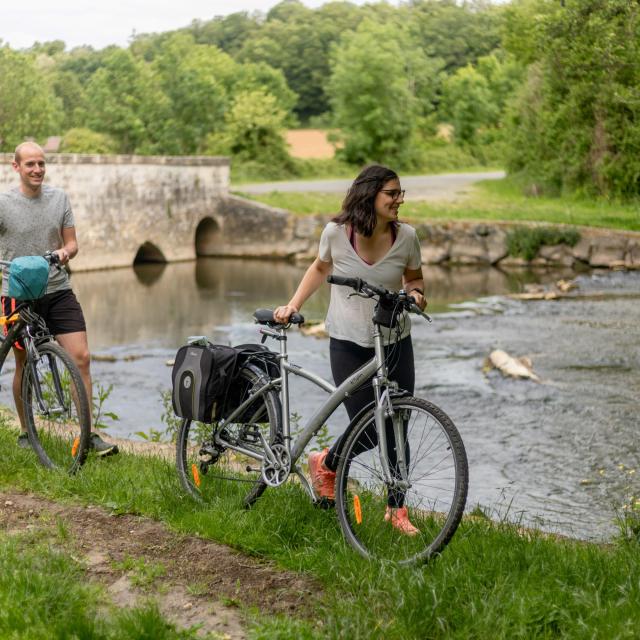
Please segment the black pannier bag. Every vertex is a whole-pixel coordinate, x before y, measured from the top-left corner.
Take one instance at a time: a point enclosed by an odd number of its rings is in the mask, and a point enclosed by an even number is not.
[[[231,382],[235,373],[237,357],[237,351],[233,347],[222,345],[214,345],[209,342],[185,345],[178,350],[172,372],[172,402],[174,411],[177,416],[210,424],[215,421],[224,407]]]
[[[260,387],[270,379],[278,378],[280,374],[280,367],[278,359],[278,354],[259,344],[242,344],[234,347],[237,354],[237,361],[236,374],[244,364],[249,363],[253,365],[254,369],[260,369],[264,374],[264,378],[255,386]],[[241,403],[247,399],[251,390],[248,381],[236,375],[230,385],[225,404],[222,410],[221,417],[227,418]],[[261,421],[268,417],[258,410],[265,407],[261,401],[257,401],[251,404],[239,415],[235,417],[234,421],[239,423],[253,421]]]

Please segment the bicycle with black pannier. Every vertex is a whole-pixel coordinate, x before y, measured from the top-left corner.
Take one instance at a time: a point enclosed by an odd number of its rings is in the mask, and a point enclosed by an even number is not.
[[[463,442],[453,422],[440,408],[401,389],[389,378],[382,337],[382,327],[394,328],[403,310],[431,319],[416,306],[413,298],[404,291],[390,292],[359,279],[328,276],[331,284],[351,287],[355,294],[378,300],[373,320],[375,356],[337,387],[312,372],[289,361],[287,350],[287,331],[290,325],[301,325],[305,319],[296,312],[285,326],[274,321],[272,310],[259,309],[253,314],[263,338],[278,341],[279,352],[272,352],[259,345],[247,345],[237,348],[211,344],[201,336],[179,350],[173,370],[173,400],[175,413],[183,418],[177,438],[177,469],[183,487],[199,501],[213,501],[230,492],[251,507],[268,487],[279,487],[293,476],[314,502],[321,503],[301,465],[303,451],[346,397],[365,384],[373,384],[375,400],[350,422],[340,448],[335,490],[337,515],[346,540],[366,558],[387,559],[403,564],[425,561],[443,549],[454,534],[462,518],[468,488],[468,466]],[[325,401],[307,421],[296,438],[292,435],[289,402],[289,375],[302,377],[329,393]],[[385,510],[390,499],[409,508],[418,535],[405,535],[385,521]]]

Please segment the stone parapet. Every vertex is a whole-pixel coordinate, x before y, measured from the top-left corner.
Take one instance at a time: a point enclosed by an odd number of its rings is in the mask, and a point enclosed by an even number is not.
[[[123,155],[81,154],[62,153],[56,154],[48,153],[46,157],[48,165],[71,164],[80,164],[107,165],[111,164],[122,165],[162,165],[185,166],[230,166],[230,158],[221,156],[157,156]],[[13,160],[13,153],[0,153],[0,164],[9,165]]]

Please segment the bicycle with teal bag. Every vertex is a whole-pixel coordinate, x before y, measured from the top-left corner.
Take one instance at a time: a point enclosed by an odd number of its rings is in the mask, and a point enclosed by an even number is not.
[[[13,345],[24,350],[26,357],[22,375],[20,402],[30,445],[44,467],[75,473],[84,463],[89,449],[91,420],[90,404],[79,369],[70,356],[54,339],[41,316],[34,310],[34,303],[46,294],[50,265],[61,268],[56,252],[41,256],[22,256],[9,261],[0,260],[0,265],[6,267],[4,274],[8,279],[8,296],[16,300],[16,306],[9,314],[0,316],[0,324],[6,329],[0,339],[0,372]]]

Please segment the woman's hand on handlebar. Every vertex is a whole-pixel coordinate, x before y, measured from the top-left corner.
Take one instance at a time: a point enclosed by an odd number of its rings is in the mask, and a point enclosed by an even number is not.
[[[282,324],[286,324],[289,320],[290,316],[294,313],[298,313],[299,309],[295,306],[289,303],[282,306],[277,307],[274,311],[273,315],[275,321]]]
[[[416,305],[420,310],[424,311],[427,305],[427,301],[424,295],[420,293],[416,290],[414,290],[408,293],[413,299]]]

